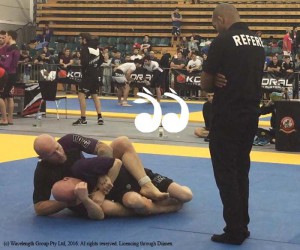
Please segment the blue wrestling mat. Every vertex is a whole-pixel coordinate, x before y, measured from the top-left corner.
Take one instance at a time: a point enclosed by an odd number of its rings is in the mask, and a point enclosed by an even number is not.
[[[137,104],[132,101],[134,100],[129,100],[128,103],[134,106],[129,107],[125,107],[118,105],[117,99],[100,99],[103,112],[129,113],[138,114],[144,112],[153,113],[153,105],[150,103]],[[161,102],[161,106],[163,114],[172,112],[180,114],[180,105],[176,102],[165,102]],[[77,98],[68,98],[68,109],[73,110],[79,110],[79,102]],[[202,111],[203,104],[199,102],[200,103],[191,103],[187,103],[190,112]],[[86,100],[87,106],[87,111],[95,111],[94,101],[90,98]],[[47,108],[54,109],[55,107],[54,102],[49,102],[49,105],[47,102]]]
[[[101,99],[101,107],[105,117],[116,116],[120,118],[133,118],[132,115],[137,115],[144,112],[146,113],[153,114],[154,109],[152,103],[144,103],[140,104],[134,103],[134,99],[130,98],[131,99],[127,102],[133,106],[129,107],[124,107],[117,104],[118,103],[116,98],[110,98],[106,97]],[[202,112],[203,102],[197,101],[186,101],[189,109],[190,115],[189,122],[204,122]],[[170,113],[175,113],[179,115],[181,111],[181,107],[176,101],[162,100],[161,107],[163,115]],[[72,98],[68,98],[68,113],[75,115],[79,115],[79,102],[77,98],[73,96]],[[95,112],[94,103],[92,99],[86,99],[87,108],[87,112]],[[264,116],[260,117],[261,125],[266,126],[270,126],[268,121],[270,120],[270,116]],[[47,102],[47,109],[54,111],[56,105],[52,102]],[[61,110],[59,112],[64,115],[64,102],[60,106]]]
[[[136,249],[181,250],[224,250],[230,250],[237,247],[214,243],[209,240],[213,233],[220,233],[223,227],[222,208],[218,192],[214,180],[210,159],[190,157],[168,156],[149,154],[140,154],[145,166],[171,178],[180,184],[189,186],[193,190],[194,198],[190,203],[185,204],[182,210],[177,213],[145,217],[117,218],[110,218],[99,222],[77,217],[67,210],[52,216],[44,217],[35,216],[32,203],[33,177],[37,159],[33,158],[3,163],[0,164],[0,188],[1,210],[0,249],[19,250],[29,249],[46,250],[62,250],[67,249],[78,250],[89,249],[130,250]],[[300,201],[299,197],[300,183],[300,167],[295,165],[258,163],[254,162],[252,166],[250,177],[250,212],[251,220],[250,227],[251,235],[239,249],[244,250],[296,250],[300,249]]]

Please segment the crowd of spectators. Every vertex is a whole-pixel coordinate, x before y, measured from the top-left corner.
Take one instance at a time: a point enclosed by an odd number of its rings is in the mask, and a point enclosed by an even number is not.
[[[156,53],[153,49],[152,39],[146,34],[140,42],[133,43],[131,48],[127,51],[120,51],[115,44],[107,44],[104,46],[100,46],[105,59],[103,65],[103,78],[102,76],[103,87],[99,90],[105,94],[109,94],[116,93],[111,78],[113,69],[123,63],[143,58],[147,55],[150,56],[151,60],[159,62],[162,68],[186,70],[189,73],[196,71],[201,71],[202,67],[205,62],[211,40],[202,38],[199,34],[191,34],[191,37],[180,37],[176,45],[176,53],[170,51],[170,53],[164,49],[164,51],[157,59]],[[43,34],[36,37],[38,38],[23,46],[21,50],[20,62],[27,64],[56,64],[66,69],[70,66],[80,66],[80,44],[76,43],[76,37],[69,38],[64,40],[59,37],[55,37],[47,24],[43,30]],[[265,47],[266,54],[265,71],[284,74],[299,71],[300,67],[300,54],[298,54],[300,40],[299,31],[295,28],[292,30],[287,30],[283,36],[282,40],[275,39],[271,36],[267,39],[262,39]],[[179,93],[187,98],[191,98],[205,96],[198,91],[183,91]],[[174,76],[169,74],[165,77],[166,81],[163,85],[166,91],[169,85],[174,89]],[[256,35],[262,37],[262,32],[258,31]],[[73,46],[69,48],[69,41],[73,41]],[[53,40],[55,40],[55,46],[50,47]],[[69,92],[71,91],[69,86],[64,89]]]

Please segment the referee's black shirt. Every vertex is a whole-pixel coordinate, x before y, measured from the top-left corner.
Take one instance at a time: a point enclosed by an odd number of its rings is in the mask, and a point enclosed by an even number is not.
[[[260,91],[265,59],[265,55],[262,42],[260,38],[256,36],[250,31],[245,23],[237,22],[232,25],[227,31],[218,35],[211,44],[209,49],[207,62],[204,67],[204,72],[214,75],[218,73],[224,74],[227,80],[227,85],[222,88],[215,87],[213,105],[213,120],[221,122],[230,122],[230,120],[235,119],[239,116],[245,114],[259,114]]]

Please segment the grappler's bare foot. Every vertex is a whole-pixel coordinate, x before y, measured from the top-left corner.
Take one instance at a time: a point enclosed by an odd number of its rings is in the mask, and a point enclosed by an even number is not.
[[[140,194],[152,200],[154,200],[158,201],[163,200],[169,198],[169,193],[163,193],[158,190],[153,184],[152,182],[148,182],[141,187]]]

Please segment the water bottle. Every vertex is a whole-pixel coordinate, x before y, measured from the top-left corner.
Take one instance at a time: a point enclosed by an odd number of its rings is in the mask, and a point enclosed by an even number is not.
[[[165,137],[164,136],[164,129],[162,125],[160,125],[158,129],[159,134],[157,135],[161,138]]]
[[[28,72],[26,75],[26,83],[29,83],[30,81],[30,74]]]
[[[27,79],[26,73],[24,73],[23,76],[23,83],[26,83]]]
[[[291,100],[289,99],[293,99],[293,90],[294,89],[290,88],[288,90],[287,96],[288,94],[288,99]]]
[[[41,113],[37,113],[36,120],[36,127],[41,127],[42,125],[42,114]]]

